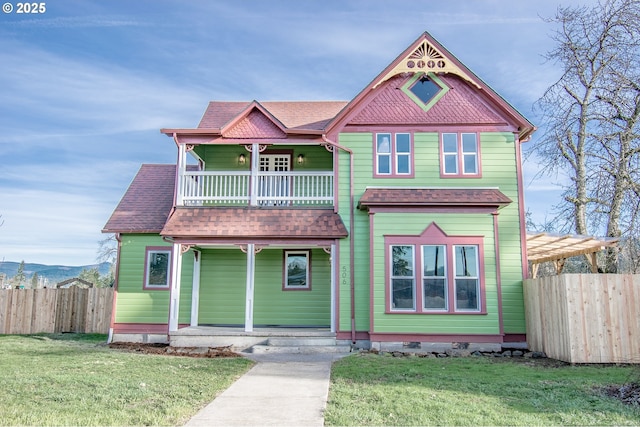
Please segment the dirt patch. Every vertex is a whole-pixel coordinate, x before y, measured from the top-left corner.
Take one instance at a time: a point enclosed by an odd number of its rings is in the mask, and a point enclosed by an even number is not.
[[[619,400],[624,404],[636,407],[640,407],[640,383],[632,383],[621,386],[614,385],[603,388],[602,391],[605,395]]]
[[[231,347],[172,347],[167,344],[155,343],[123,343],[119,342],[109,344],[109,348],[125,351],[146,354],[152,354],[172,356],[192,357],[203,358],[218,358],[243,357],[229,348]]]

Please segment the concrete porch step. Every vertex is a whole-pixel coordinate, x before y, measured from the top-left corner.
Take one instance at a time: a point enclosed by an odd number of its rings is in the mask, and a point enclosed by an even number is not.
[[[323,337],[271,337],[263,343],[252,346],[248,351],[255,354],[282,353],[308,354],[321,353],[349,353],[351,349],[350,345],[338,345],[335,338]]]

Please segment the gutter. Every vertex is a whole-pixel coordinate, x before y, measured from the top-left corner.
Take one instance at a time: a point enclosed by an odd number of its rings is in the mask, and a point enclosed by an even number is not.
[[[343,150],[349,154],[350,164],[350,172],[349,183],[350,193],[349,197],[350,203],[349,209],[350,225],[349,235],[350,245],[350,315],[351,341],[354,346],[356,342],[355,311],[355,287],[354,280],[355,276],[354,271],[354,246],[355,248],[353,228],[354,230],[354,203],[355,199],[354,192],[354,168],[353,151],[327,138],[326,134],[322,134],[322,140],[333,147]]]

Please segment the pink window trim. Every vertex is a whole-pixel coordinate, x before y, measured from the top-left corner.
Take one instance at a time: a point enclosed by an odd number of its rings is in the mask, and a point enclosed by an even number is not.
[[[296,292],[301,291],[312,291],[312,280],[311,257],[311,250],[305,249],[284,249],[283,252],[283,261],[282,284],[282,291],[292,291]],[[292,252],[306,253],[307,259],[307,269],[308,285],[304,287],[287,287],[287,254]]]
[[[374,134],[374,139],[373,143],[374,147],[374,159],[373,178],[406,178],[410,179],[415,177],[415,166],[414,137],[413,132],[404,131],[394,132],[378,132]],[[397,173],[396,134],[408,134],[409,136],[410,149],[409,156],[409,163],[410,173],[404,174]],[[385,134],[390,135],[390,166],[391,172],[388,174],[378,174],[378,135],[383,135]]]
[[[480,136],[479,132],[469,131],[462,131],[458,132],[439,132],[439,142],[440,178],[447,179],[471,178],[473,179],[482,178],[481,146]],[[477,150],[477,173],[473,174],[463,174],[463,168],[462,134],[476,134]],[[443,138],[444,134],[457,134],[457,162],[458,172],[455,174],[445,173],[444,153],[443,146],[444,143]]]
[[[463,315],[486,315],[486,301],[483,236],[449,236],[434,223],[431,223],[421,235],[386,235],[384,240],[385,258],[385,314],[394,314]],[[423,286],[421,282],[422,256],[421,245],[445,245],[447,253],[447,272],[448,310],[427,310],[423,308]],[[455,311],[455,278],[453,274],[454,253],[452,248],[457,245],[476,245],[478,249],[478,257],[479,299],[480,309],[476,311]],[[416,310],[405,309],[399,310],[391,308],[391,283],[390,278],[391,258],[391,249],[392,245],[414,245],[414,265],[415,303]]]
[[[171,286],[172,268],[172,258],[173,256],[172,247],[168,246],[146,246],[145,249],[144,274],[143,275],[143,290],[162,291],[170,290]],[[147,278],[149,262],[149,254],[152,252],[169,252],[169,257],[168,262],[169,264],[168,269],[167,286],[147,286]]]

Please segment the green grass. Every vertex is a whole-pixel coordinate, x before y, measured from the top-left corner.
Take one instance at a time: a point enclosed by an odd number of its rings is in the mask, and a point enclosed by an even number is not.
[[[52,426],[75,425],[181,425],[252,366],[252,362],[243,358],[210,359],[130,353],[108,348],[105,335],[49,334],[25,336],[10,335],[0,336],[0,425],[43,425]]]
[[[624,405],[615,399],[604,396],[598,387],[640,380],[638,366],[575,366],[559,364],[551,365],[531,360],[527,362],[483,357],[461,358],[423,358],[413,357],[395,358],[388,355],[364,354],[348,357],[334,363],[328,403],[325,415],[325,425],[384,425],[405,426],[412,425],[495,426],[508,425],[512,426],[625,425],[640,425],[640,409]]]

